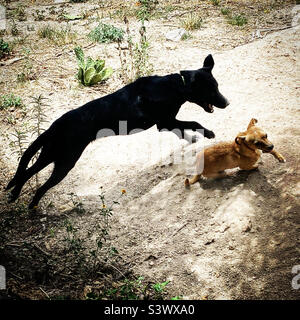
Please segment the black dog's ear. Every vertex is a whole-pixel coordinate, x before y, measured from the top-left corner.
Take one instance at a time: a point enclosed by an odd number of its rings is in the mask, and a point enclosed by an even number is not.
[[[206,70],[211,71],[213,69],[214,65],[214,60],[211,54],[209,54],[205,59],[204,61],[203,68],[208,69]]]

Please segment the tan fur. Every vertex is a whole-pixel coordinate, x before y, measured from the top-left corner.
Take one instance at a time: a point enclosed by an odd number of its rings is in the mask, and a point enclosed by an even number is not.
[[[273,149],[271,150],[267,148],[274,145],[267,139],[266,133],[260,128],[256,127],[257,120],[253,118],[250,122],[246,131],[239,133],[233,142],[223,142],[207,148],[202,152],[197,155],[196,163],[196,167],[198,174],[194,176],[191,180],[187,179],[185,181],[185,185],[188,186],[196,182],[203,176],[209,178],[218,178],[226,176],[225,170],[238,167],[243,170],[252,170],[258,167],[257,163],[261,155],[261,151],[272,154],[280,162],[285,162],[285,158],[279,153]],[[202,167],[203,169],[202,173],[201,173]]]

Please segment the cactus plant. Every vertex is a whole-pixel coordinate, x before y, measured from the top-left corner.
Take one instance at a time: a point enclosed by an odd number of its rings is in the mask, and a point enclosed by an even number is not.
[[[77,75],[78,80],[85,86],[90,86],[102,81],[106,80],[113,73],[113,69],[110,67],[105,68],[105,60],[99,59],[93,60],[90,56],[85,59],[83,51],[81,47],[76,47],[74,50],[77,60],[79,69]]]

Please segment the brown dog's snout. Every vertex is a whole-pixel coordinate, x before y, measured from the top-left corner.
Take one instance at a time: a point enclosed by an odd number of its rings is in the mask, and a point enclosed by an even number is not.
[[[268,149],[266,150],[272,151],[274,147],[274,146],[275,145],[271,144],[266,147]]]

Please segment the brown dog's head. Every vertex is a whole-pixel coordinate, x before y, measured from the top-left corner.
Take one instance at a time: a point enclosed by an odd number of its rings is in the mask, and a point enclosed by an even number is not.
[[[249,147],[253,149],[259,149],[265,152],[270,152],[272,151],[274,147],[272,143],[267,139],[267,134],[260,128],[256,126],[257,120],[253,118],[250,122],[247,128],[247,131],[241,133],[237,136],[235,140],[237,144],[241,144],[243,141]]]

